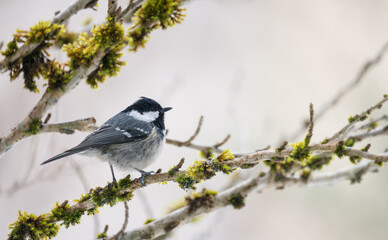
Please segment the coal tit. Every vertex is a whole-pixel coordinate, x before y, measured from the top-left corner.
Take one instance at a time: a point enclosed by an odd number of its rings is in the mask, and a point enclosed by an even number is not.
[[[165,142],[165,136],[164,113],[172,109],[171,107],[162,108],[156,101],[142,96],[140,99],[107,121],[96,130],[89,135],[78,145],[43,162],[41,165],[75,154],[81,154],[98,158],[109,163],[114,183],[116,181],[113,166],[126,170],[138,170],[141,174],[141,183],[144,187],[144,177],[149,175],[153,172],[148,172],[141,170],[153,163],[159,153],[160,153]]]

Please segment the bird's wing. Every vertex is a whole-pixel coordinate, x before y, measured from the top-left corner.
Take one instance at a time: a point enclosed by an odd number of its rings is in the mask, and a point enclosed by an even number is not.
[[[81,152],[87,149],[111,144],[120,144],[129,142],[140,141],[148,137],[151,133],[154,127],[151,123],[140,121],[126,115],[117,115],[113,122],[111,119],[110,119],[99,128],[86,137],[80,144],[68,150],[49,159],[42,163],[43,164],[71,155]]]
[[[140,121],[129,121],[125,122],[117,122],[114,124],[105,124],[85,138],[86,139],[73,149],[80,149],[78,148],[86,149],[92,147],[96,147],[111,144],[118,144],[130,142],[143,140],[151,134],[153,127],[151,123]]]

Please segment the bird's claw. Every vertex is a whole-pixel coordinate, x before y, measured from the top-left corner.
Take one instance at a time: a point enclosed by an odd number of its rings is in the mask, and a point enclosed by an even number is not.
[[[149,172],[138,169],[136,169],[137,171],[141,173],[140,182],[143,187],[146,186],[145,181],[144,183],[144,178],[148,176],[154,174],[152,173],[156,173],[153,171],[149,171]]]

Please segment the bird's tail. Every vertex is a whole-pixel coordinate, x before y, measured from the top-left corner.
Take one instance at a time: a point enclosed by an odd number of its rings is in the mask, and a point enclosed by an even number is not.
[[[72,148],[74,149],[70,149],[62,153],[52,157],[45,161],[40,164],[43,165],[56,160],[72,155],[80,152],[84,150],[85,149],[76,149]]]

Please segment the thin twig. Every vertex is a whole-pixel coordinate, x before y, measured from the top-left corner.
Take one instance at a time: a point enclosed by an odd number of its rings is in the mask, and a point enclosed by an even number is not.
[[[315,121],[318,121],[326,112],[337,104],[340,100],[363,80],[368,72],[369,72],[380,63],[387,51],[388,47],[388,41],[383,46],[374,57],[374,58],[364,63],[364,64],[359,70],[355,77],[352,79],[341,89],[331,98],[318,109],[315,114]],[[303,133],[307,126],[307,120],[304,120],[300,128],[295,131],[288,140],[294,140]]]
[[[125,232],[125,230],[128,224],[129,215],[129,211],[128,202],[126,201],[124,202],[125,212],[125,216],[123,224],[121,228],[113,237],[107,239],[112,240],[116,240],[120,239]]]
[[[108,14],[110,15],[114,15],[116,14],[117,6],[118,5],[117,0],[108,0]]]
[[[384,115],[383,115],[379,117],[375,118],[364,124],[360,126],[353,130],[356,131],[366,129],[368,129],[372,127],[372,126],[377,124],[379,122],[384,120],[388,120],[388,115],[386,114]]]
[[[231,136],[229,133],[224,139],[224,140],[219,143],[216,143],[213,147],[217,149],[218,148],[225,144],[230,138]]]
[[[338,139],[344,134],[352,127],[358,122],[367,117],[373,110],[381,108],[384,102],[388,101],[388,96],[385,96],[383,99],[376,104],[360,114],[353,117],[355,119],[350,120],[350,122],[339,131],[337,132],[331,137],[325,140],[328,142],[332,142]]]
[[[136,0],[138,1],[131,0],[126,8],[119,14],[118,19],[123,19],[125,22],[130,23],[132,22],[132,19],[136,12],[141,6],[141,4],[145,1],[143,0]]]
[[[198,135],[201,129],[203,121],[203,116],[201,116],[198,123],[197,127],[193,135],[187,140],[182,143],[182,146],[186,146],[190,144],[191,144],[191,143]]]
[[[308,133],[305,138],[306,140],[307,138],[309,143],[313,135],[314,123],[314,110],[313,105],[314,104],[310,103],[309,110],[310,116],[308,128]]]
[[[388,135],[388,125],[385,126],[381,127],[380,127],[367,131],[359,133],[358,133],[351,134],[345,137],[350,138],[351,138],[355,140],[355,141],[359,141],[376,136]]]

